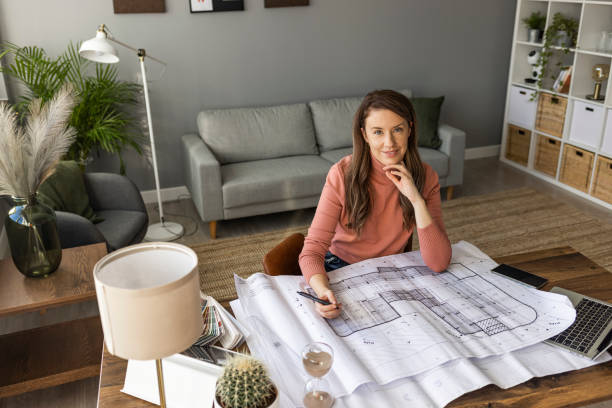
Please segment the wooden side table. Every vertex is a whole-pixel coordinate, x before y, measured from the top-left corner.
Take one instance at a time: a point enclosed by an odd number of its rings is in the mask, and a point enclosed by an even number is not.
[[[0,398],[66,383],[98,375],[100,370],[100,350],[103,344],[103,335],[99,317],[90,317],[8,334],[0,336]],[[22,275],[16,268],[10,258],[0,261],[0,318],[7,316],[36,311],[42,311],[53,307],[96,299],[93,272],[94,264],[107,253],[106,244],[101,243],[62,250],[62,261],[57,271],[45,278],[29,278]]]

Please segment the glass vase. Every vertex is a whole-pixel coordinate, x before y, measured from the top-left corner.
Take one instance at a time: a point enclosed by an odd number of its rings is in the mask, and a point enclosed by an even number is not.
[[[30,277],[45,277],[54,272],[59,266],[62,255],[55,214],[51,208],[37,201],[36,195],[26,198],[12,197],[13,206],[9,211],[5,221],[5,227],[13,261],[18,270],[23,274]]]

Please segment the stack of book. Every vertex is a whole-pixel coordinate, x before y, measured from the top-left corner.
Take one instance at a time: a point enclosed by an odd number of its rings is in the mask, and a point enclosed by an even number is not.
[[[561,68],[560,72],[553,85],[552,90],[558,93],[568,93],[572,74],[572,65],[566,66]]]

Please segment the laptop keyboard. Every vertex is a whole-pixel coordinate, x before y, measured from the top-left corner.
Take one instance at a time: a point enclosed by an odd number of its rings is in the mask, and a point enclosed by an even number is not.
[[[576,318],[574,323],[567,329],[563,332],[549,339],[551,341],[580,352],[586,353],[591,348],[607,325],[612,318],[612,307],[587,299],[582,299],[576,307]]]

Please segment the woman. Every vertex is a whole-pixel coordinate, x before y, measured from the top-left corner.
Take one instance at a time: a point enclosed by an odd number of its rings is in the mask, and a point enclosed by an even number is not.
[[[342,309],[330,287],[326,272],[366,259],[402,253],[416,227],[422,257],[429,268],[437,272],[445,270],[450,262],[451,247],[442,222],[440,190],[438,175],[430,166],[422,162],[418,153],[414,110],[408,98],[390,89],[370,92],[362,102],[355,115],[353,126],[353,154],[342,159],[330,169],[315,215],[299,258],[300,267],[306,280],[320,298],[330,301],[331,305],[326,306],[316,303],[317,310],[324,318],[336,318]]]

